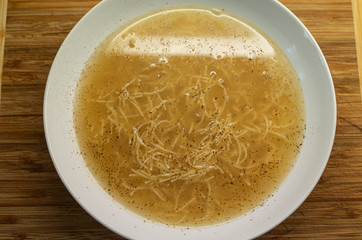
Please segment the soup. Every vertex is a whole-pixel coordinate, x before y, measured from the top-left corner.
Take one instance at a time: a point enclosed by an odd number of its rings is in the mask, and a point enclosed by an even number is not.
[[[182,8],[159,11],[134,21],[122,27],[108,37],[96,50],[87,63],[77,87],[74,115],[77,139],[83,157],[88,167],[101,186],[113,197],[130,210],[148,219],[170,225],[197,226],[220,223],[244,214],[259,206],[275,192],[294,164],[303,140],[305,115],[302,90],[296,72],[282,51],[263,33],[239,19],[215,9]]]

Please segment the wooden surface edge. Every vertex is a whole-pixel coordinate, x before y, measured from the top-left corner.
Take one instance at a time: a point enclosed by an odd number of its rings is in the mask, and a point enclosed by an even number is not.
[[[3,63],[4,55],[5,37],[6,27],[7,9],[7,0],[0,0],[1,1],[0,4],[0,105],[1,103],[1,87],[2,81]]]
[[[360,89],[361,101],[362,101],[362,51],[362,45],[361,47],[362,41],[362,4],[360,0],[352,0],[353,17],[354,21],[355,39],[357,55],[358,64],[359,76]]]

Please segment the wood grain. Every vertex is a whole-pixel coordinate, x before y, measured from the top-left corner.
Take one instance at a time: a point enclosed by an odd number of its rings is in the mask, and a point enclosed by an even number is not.
[[[0,104],[1,102],[1,91],[2,73],[3,59],[5,40],[6,25],[7,7],[7,0],[0,0]]]
[[[352,0],[352,5],[354,20],[354,26],[356,43],[357,55],[358,62],[359,68],[359,79],[360,83],[361,101],[362,99],[362,69],[361,71],[362,65],[362,2],[359,0]]]
[[[58,177],[47,150],[42,123],[42,101],[47,76],[52,62],[59,47],[66,36],[79,19],[99,1],[77,0],[8,0],[7,24],[5,44],[2,86],[2,101],[0,109],[0,240],[21,239],[122,239],[101,225],[83,210],[70,195]],[[328,165],[317,186],[301,207],[280,225],[264,235],[259,239],[362,239],[362,106],[359,88],[358,70],[351,0],[282,0],[281,2],[294,12],[308,28],[322,49],[330,68],[335,86],[338,108],[338,124],[334,146]]]

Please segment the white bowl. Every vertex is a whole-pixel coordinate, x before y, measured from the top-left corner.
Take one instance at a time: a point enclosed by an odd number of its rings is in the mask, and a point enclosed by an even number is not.
[[[336,123],[336,102],[332,79],[325,59],[316,42],[302,23],[285,7],[277,1],[271,0],[182,0],[140,0],[136,2],[132,0],[104,0],[81,19],[64,41],[55,58],[48,77],[44,100],[44,125],[49,151],[59,175],[70,192],[83,208],[96,219],[111,230],[125,237],[133,239],[209,239],[248,239],[256,237],[276,226],[296,210],[312,191],[321,176],[329,158],[334,138]],[[219,8],[245,19],[257,26],[270,36],[284,51],[296,69],[302,85],[306,107],[306,133],[301,152],[295,166],[277,192],[261,207],[252,212],[226,223],[208,227],[192,228],[170,227],[148,221],[132,213],[115,201],[100,187],[87,168],[79,152],[79,148],[75,139],[73,120],[73,103],[76,84],[86,61],[101,41],[120,26],[133,18],[156,9],[180,5],[180,4]]]

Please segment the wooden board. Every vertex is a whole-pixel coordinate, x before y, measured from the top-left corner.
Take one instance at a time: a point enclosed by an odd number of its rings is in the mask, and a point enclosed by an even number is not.
[[[49,0],[8,0],[8,9],[2,87],[2,99],[0,109],[0,239],[122,239],[101,225],[83,210],[70,195],[58,177],[47,150],[42,123],[42,101],[47,75],[58,48],[68,33],[80,18],[99,1]],[[333,150],[327,167],[319,183],[303,205],[281,224],[259,239],[294,239],[298,238],[311,239],[362,239],[362,108],[358,77],[354,29],[351,4],[350,0],[282,0],[282,2],[298,16],[315,37],[327,59],[334,81],[338,105],[338,126]]]

